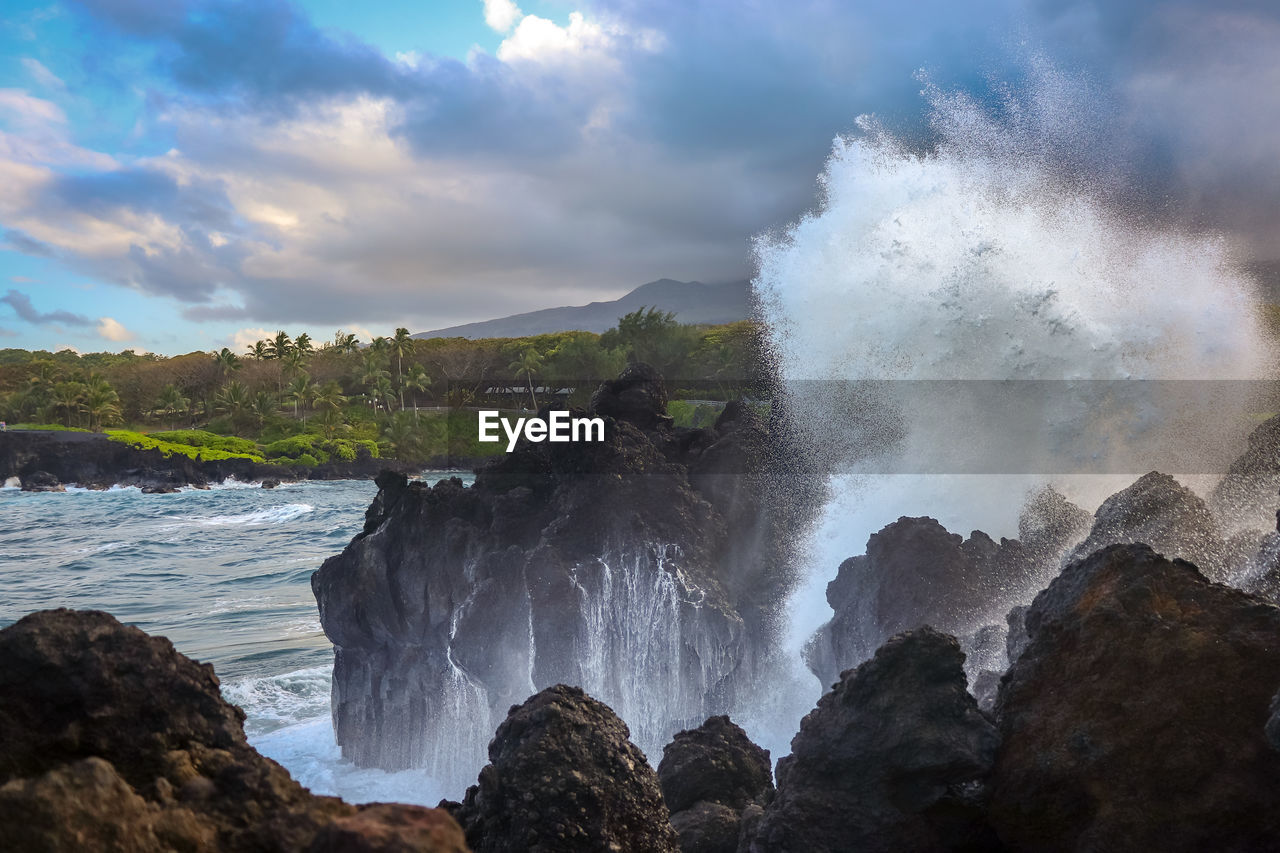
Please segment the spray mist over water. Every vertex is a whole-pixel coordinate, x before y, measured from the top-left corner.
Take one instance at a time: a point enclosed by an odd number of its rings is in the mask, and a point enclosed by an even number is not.
[[[1166,230],[1117,205],[1116,184],[1087,165],[1105,160],[1091,145],[1086,91],[1054,72],[1037,68],[1032,85],[1018,96],[1005,92],[995,107],[925,86],[937,145],[923,156],[870,120],[860,120],[861,135],[838,139],[822,176],[819,208],[784,231],[757,239],[758,276],[755,281],[789,416],[833,457],[832,499],[810,544],[809,577],[794,601],[790,641],[796,649],[830,613],[822,591],[842,559],[863,552],[868,535],[902,515],[932,515],[956,533],[980,528],[995,536],[1016,536],[1016,517],[1028,490],[1057,473],[1057,485],[1088,509],[1129,481],[1106,461],[1129,446],[1150,444],[1194,454],[1208,447],[1234,448],[1248,428],[1238,399],[1207,422],[1168,405],[1156,410],[1140,393],[1106,415],[1093,398],[1156,385],[1131,380],[1217,380],[1265,378],[1275,359],[1262,329],[1252,282],[1234,271],[1225,241]],[[1072,394],[987,408],[982,394],[947,392],[949,379],[955,389],[998,387],[1005,380],[1052,380]]]

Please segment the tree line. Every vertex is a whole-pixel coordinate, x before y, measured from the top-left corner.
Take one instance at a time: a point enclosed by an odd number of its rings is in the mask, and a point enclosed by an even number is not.
[[[98,430],[123,423],[141,429],[171,429],[182,426],[273,441],[300,433],[380,441],[391,454],[410,458],[430,444],[424,437],[438,413],[486,407],[535,408],[553,397],[583,406],[600,380],[616,376],[630,360],[650,363],[666,376],[675,396],[720,399],[761,394],[766,382],[758,327],[750,321],[718,326],[680,325],[670,313],[648,307],[626,315],[605,334],[575,331],[516,338],[465,339],[461,338],[414,339],[405,327],[367,342],[342,329],[320,344],[306,331],[293,336],[283,330],[236,353],[229,348],[169,357],[125,351],[119,354],[0,350],[0,420]]]

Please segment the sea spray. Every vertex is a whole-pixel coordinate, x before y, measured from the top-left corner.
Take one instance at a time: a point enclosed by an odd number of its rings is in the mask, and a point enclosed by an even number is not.
[[[1211,470],[1221,459],[1206,454],[1238,450],[1250,399],[1248,387],[1221,381],[1265,378],[1275,359],[1260,325],[1253,283],[1233,269],[1230,248],[1223,239],[1169,229],[1126,208],[1112,170],[1103,177],[1095,165],[1107,159],[1092,131],[1103,123],[1068,77],[1038,67],[1028,88],[993,105],[926,85],[935,143],[923,154],[870,119],[859,120],[860,134],[837,139],[822,177],[820,205],[784,231],[759,237],[755,284],[789,419],[830,455],[832,498],[807,546],[808,576],[793,602],[789,642],[794,652],[830,613],[821,592],[842,559],[862,552],[868,535],[901,515],[931,515],[962,534],[978,526],[995,535],[1016,535],[1016,514],[1028,489],[1049,478],[1090,509],[1148,459],[1172,460],[1165,470]]]

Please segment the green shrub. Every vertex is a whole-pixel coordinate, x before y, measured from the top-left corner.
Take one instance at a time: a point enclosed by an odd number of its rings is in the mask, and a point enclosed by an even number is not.
[[[257,462],[262,462],[264,458],[260,454],[239,453],[166,441],[138,432],[123,430],[106,430],[109,440],[118,441],[139,449],[160,451],[165,458],[169,458],[176,453],[198,461],[215,461],[231,459],[247,459]]]
[[[7,429],[12,430],[35,430],[58,431],[90,432],[86,429],[77,427],[68,427],[61,424],[42,424],[20,423],[8,426]]]
[[[310,434],[299,434],[267,444],[264,448],[264,453],[269,457],[286,457],[296,461],[301,461],[300,456],[309,455],[314,461],[309,464],[313,465],[328,461],[329,457],[328,453],[321,449],[324,439]]]
[[[296,463],[302,465],[309,467],[314,467],[320,464],[319,460],[314,456],[309,453],[304,453],[296,459]]]
[[[259,449],[257,443],[249,439],[220,435],[205,430],[176,430],[150,433],[150,437],[173,443],[213,449],[233,453],[252,455],[259,455]]]

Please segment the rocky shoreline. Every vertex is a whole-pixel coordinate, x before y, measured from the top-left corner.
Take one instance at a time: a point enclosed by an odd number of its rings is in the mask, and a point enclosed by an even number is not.
[[[188,660],[169,645],[96,611],[42,611],[0,632],[0,845],[21,850],[376,851],[652,851],[656,853],[770,853],[774,851],[1263,851],[1280,849],[1280,712],[1280,607],[1209,580],[1192,563],[1164,558],[1144,544],[1111,545],[1069,564],[1025,611],[1026,643],[999,682],[993,710],[984,711],[966,685],[965,656],[956,638],[925,626],[892,636],[864,663],[846,671],[804,720],[771,779],[769,756],[724,715],[675,734],[656,769],[611,708],[578,688],[555,684],[512,706],[488,746],[489,763],[462,798],[434,809],[385,803],[357,807],[308,793],[243,739],[243,713],[221,698],[213,668]]]
[[[376,459],[364,454],[350,462],[334,461],[311,467],[258,463],[248,459],[196,460],[177,454],[166,457],[158,450],[135,448],[101,434],[66,431],[23,431],[0,432],[0,482],[18,486],[27,491],[59,491],[70,485],[85,488],[137,487],[149,493],[173,492],[183,487],[204,488],[230,480],[267,485],[309,480],[372,479],[382,470],[394,470],[406,473],[423,468],[394,460]]]

